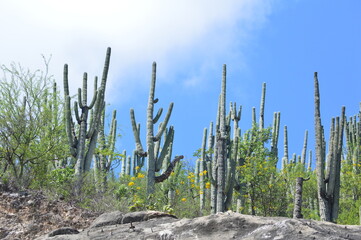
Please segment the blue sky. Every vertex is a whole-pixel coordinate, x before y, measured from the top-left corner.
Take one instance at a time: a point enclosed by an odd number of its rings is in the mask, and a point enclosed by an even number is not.
[[[14,61],[32,69],[42,68],[42,55],[51,56],[50,71],[62,87],[62,72],[64,63],[69,64],[70,86],[74,94],[81,83],[82,73],[87,71],[90,76],[101,75],[106,47],[112,47],[112,57],[106,97],[109,111],[117,108],[119,132],[122,136],[117,142],[117,150],[127,149],[129,154],[135,147],[130,122],[129,109],[134,107],[137,120],[142,124],[142,138],[145,142],[145,117],[152,62],[156,60],[158,77],[156,95],[160,100],[156,107],[168,108],[170,101],[175,103],[170,123],[175,127],[174,155],[185,155],[187,161],[194,161],[193,152],[201,146],[203,128],[215,120],[223,63],[227,64],[227,101],[235,102],[243,107],[240,125],[243,132],[251,127],[251,108],[256,107],[258,115],[262,83],[267,82],[265,117],[265,126],[271,125],[274,111],[281,111],[281,124],[279,144],[279,157],[283,156],[283,126],[288,125],[289,145],[289,155],[301,153],[305,129],[309,130],[309,149],[314,149],[313,112],[313,72],[319,72],[322,121],[328,133],[330,118],[339,115],[344,104],[347,116],[358,114],[360,98],[359,91],[361,84],[361,15],[361,2],[357,0],[334,1],[318,0],[227,0],[223,1],[209,0],[190,1],[140,0],[126,1],[106,0],[102,1],[84,0],[47,1],[43,0],[15,0],[0,2],[0,24],[2,31],[0,50],[0,64],[8,64]]]

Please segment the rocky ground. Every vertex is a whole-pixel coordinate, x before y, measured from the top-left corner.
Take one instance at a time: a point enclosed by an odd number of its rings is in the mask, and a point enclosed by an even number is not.
[[[89,226],[95,218],[101,214],[99,213],[93,213],[89,211],[75,207],[71,204],[58,200],[50,201],[43,196],[40,192],[30,191],[15,192],[9,191],[0,191],[0,239],[7,239],[11,240],[20,239],[27,239],[32,240],[39,236],[43,235],[59,228],[70,226],[77,229],[83,229]]]
[[[361,239],[361,226],[347,226],[302,219],[293,219],[278,217],[258,217],[229,212],[191,219],[178,219],[174,216],[166,213],[152,211],[128,213],[123,213],[118,211],[101,214],[90,212],[73,206],[62,201],[49,201],[39,192],[0,192],[0,239],[9,239],[66,240],[95,239],[99,240],[106,239],[161,239],[165,240],[178,239],[205,239],[209,240],[244,239],[285,239],[289,240],[308,239],[323,239],[327,240],[346,239]]]

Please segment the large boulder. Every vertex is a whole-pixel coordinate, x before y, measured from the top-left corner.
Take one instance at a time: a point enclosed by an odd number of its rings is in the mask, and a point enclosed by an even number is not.
[[[303,219],[293,219],[278,217],[259,217],[239,214],[232,212],[221,213],[192,219],[177,219],[172,215],[165,213],[154,211],[145,211],[125,214],[118,212],[106,213],[96,218],[91,226],[78,234],[74,231],[68,234],[64,231],[59,231],[60,235],[54,235],[54,232],[38,238],[38,240],[51,240],[62,239],[66,240],[95,239],[99,240],[106,239],[160,239],[164,240],[179,239],[205,239],[209,240],[244,239],[285,239],[289,240],[312,239],[323,239],[327,240],[346,239],[361,239],[361,226],[348,226]]]

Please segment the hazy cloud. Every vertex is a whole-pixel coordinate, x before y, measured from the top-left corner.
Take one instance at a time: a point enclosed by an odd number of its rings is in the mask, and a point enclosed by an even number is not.
[[[246,46],[254,30],[263,24],[271,10],[272,1],[254,0],[227,0],[223,1],[209,0],[190,1],[142,0],[123,1],[115,0],[94,1],[90,0],[51,0],[14,0],[0,2],[0,21],[2,32],[0,48],[0,64],[8,64],[12,61],[19,62],[24,66],[35,68],[41,67],[42,60],[39,54],[52,55],[51,71],[61,83],[63,64],[68,62],[73,89],[79,86],[83,71],[89,72],[89,76],[101,75],[106,47],[112,47],[112,57],[108,97],[111,102],[114,96],[125,100],[131,98],[135,90],[147,89],[150,75],[151,63],[156,60],[160,69],[158,79],[172,83],[177,75],[182,74],[181,85],[188,88],[194,88],[208,79],[205,73],[212,73],[217,62],[232,59],[242,62],[242,49]],[[217,72],[221,66],[217,66]]]

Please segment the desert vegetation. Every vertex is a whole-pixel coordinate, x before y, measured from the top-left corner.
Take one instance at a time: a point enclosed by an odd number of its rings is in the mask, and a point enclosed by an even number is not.
[[[64,94],[60,93],[53,78],[48,73],[46,60],[44,70],[32,72],[18,65],[2,66],[3,76],[0,82],[0,184],[15,189],[31,189],[40,190],[51,198],[74,202],[82,207],[97,211],[121,210],[125,212],[143,210],[158,210],[174,214],[179,217],[193,217],[231,210],[245,214],[268,216],[300,217],[346,224],[360,224],[361,165],[360,158],[361,135],[360,113],[347,117],[345,107],[340,108],[340,116],[331,120],[330,138],[326,140],[320,112],[321,104],[319,89],[323,84],[314,73],[315,129],[315,153],[308,149],[308,131],[305,132],[303,149],[298,157],[295,153],[291,158],[288,152],[287,126],[283,124],[283,154],[279,149],[279,134],[281,127],[281,112],[274,112],[272,126],[264,126],[264,110],[266,102],[266,83],[262,87],[258,122],[256,116],[256,109],[253,109],[252,127],[247,130],[238,128],[243,108],[233,102],[228,103],[226,98],[227,88],[227,68],[223,66],[218,108],[213,110],[217,116],[204,131],[200,144],[194,147],[196,162],[186,162],[182,156],[171,156],[176,126],[167,126],[174,106],[171,102],[164,117],[162,107],[155,114],[155,107],[158,101],[156,97],[156,63],[153,64],[147,111],[145,145],[141,142],[140,126],[135,117],[136,109],[130,109],[130,116],[136,149],[120,152],[116,148],[116,141],[122,141],[117,135],[117,118],[115,109],[109,122],[105,116],[105,105],[106,86],[111,55],[110,47],[106,53],[104,68],[99,87],[97,76],[94,81],[94,91],[88,103],[88,75],[84,74],[82,87],[78,89],[77,97],[69,95],[68,65],[64,65]],[[314,155],[316,168],[311,168]]]

